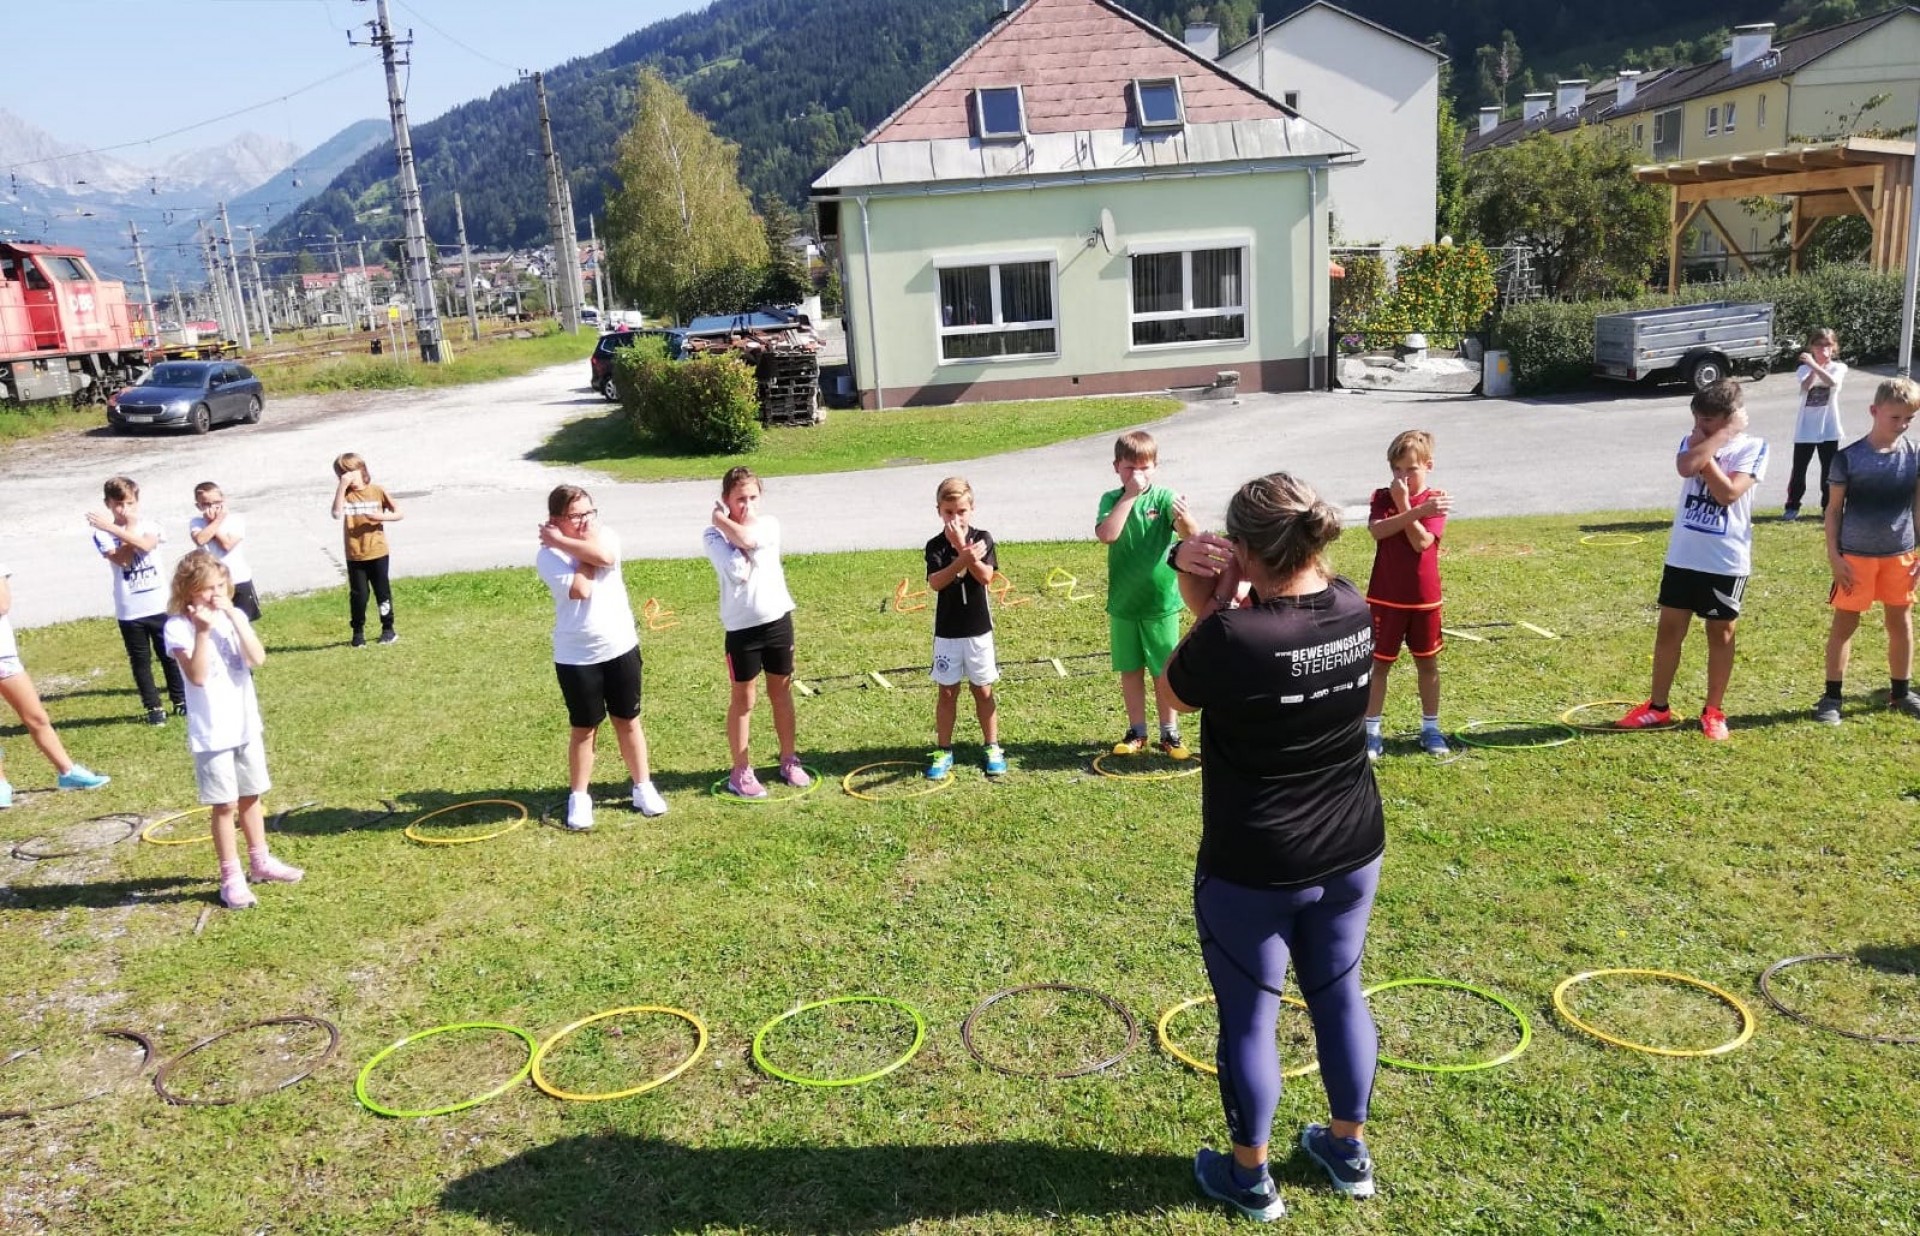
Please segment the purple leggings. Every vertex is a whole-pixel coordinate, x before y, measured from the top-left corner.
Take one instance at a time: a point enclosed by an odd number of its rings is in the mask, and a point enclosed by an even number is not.
[[[1220,1031],[1216,1052],[1219,1085],[1229,1134],[1234,1145],[1266,1146],[1283,1085],[1275,1036],[1282,986],[1291,956],[1313,1024],[1321,1077],[1334,1119],[1364,1122],[1377,1061],[1377,1030],[1361,991],[1360,962],[1381,865],[1381,859],[1313,886],[1276,890],[1251,888],[1197,875],[1193,902],[1203,957],[1217,1003]]]

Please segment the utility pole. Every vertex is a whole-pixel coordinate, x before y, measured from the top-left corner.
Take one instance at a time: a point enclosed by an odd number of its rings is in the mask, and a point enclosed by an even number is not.
[[[173,316],[182,326],[181,336],[184,340],[184,325],[187,315],[184,310],[177,276],[170,271],[169,275],[170,293],[170,308]],[[158,322],[156,322],[156,343],[160,343]]]
[[[560,181],[565,244],[564,272],[570,283],[571,299],[575,312],[575,320],[577,326],[580,307],[584,306],[584,277],[579,258],[577,225],[572,202],[570,181],[566,178],[563,169]]]
[[[255,225],[244,225],[242,229],[247,234],[249,242],[249,255],[256,310],[262,325],[265,343],[270,345],[274,342],[270,308],[258,258],[256,230]]]
[[[589,215],[590,249],[593,261],[595,298],[596,308],[601,319],[601,328],[606,329],[605,277],[605,263],[597,238],[597,229],[594,216]]]
[[[381,51],[387,83],[389,108],[396,149],[405,232],[405,246],[408,284],[413,303],[420,358],[428,363],[438,363],[449,358],[443,345],[440,322],[431,287],[429,248],[404,96],[400,89],[398,69],[403,62],[397,48],[411,45],[411,38],[397,41],[392,33],[387,0],[375,0],[377,20],[369,23],[372,44]]]
[[[356,252],[359,265],[358,274],[362,290],[366,330],[376,330],[377,326],[373,319],[373,302],[371,278],[366,266],[364,250],[364,236],[356,242]],[[357,315],[355,320],[356,328],[360,325],[361,320]]]
[[[464,216],[461,196],[456,190],[454,197],[457,225],[466,295],[466,306],[470,329],[470,341],[478,341],[479,331],[475,300],[475,290],[470,248],[464,223]]]
[[[233,320],[230,309],[226,305],[225,281],[218,271],[217,255],[212,237],[203,219],[197,223],[201,253],[207,276],[209,289],[213,296],[215,316],[223,333],[230,331]]]
[[[147,267],[136,223],[130,220],[129,226],[136,269],[139,275],[143,296],[146,301],[150,332],[157,346],[159,332],[157,307],[154,303],[149,280]]]
[[[252,350],[252,337],[247,315],[239,265],[233,243],[231,226],[225,203],[220,202],[218,208],[225,240],[228,268],[234,301],[241,332],[243,349]]]
[[[546,168],[550,237],[555,265],[577,266],[577,249],[569,249],[571,228],[563,213],[563,180],[553,140],[551,124],[542,74],[535,72],[530,75],[535,89],[543,155]],[[563,328],[571,334],[579,328],[578,307],[574,294],[574,276],[556,268],[554,284],[558,292],[559,308]]]

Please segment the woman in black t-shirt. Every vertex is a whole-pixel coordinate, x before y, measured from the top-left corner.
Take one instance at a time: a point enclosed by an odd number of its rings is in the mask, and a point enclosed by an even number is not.
[[[1242,485],[1227,508],[1227,537],[1195,537],[1175,551],[1183,597],[1197,620],[1169,662],[1167,678],[1180,710],[1201,712],[1203,826],[1194,890],[1196,924],[1221,1023],[1215,1060],[1233,1154],[1201,1148],[1193,1166],[1201,1189],[1251,1217],[1272,1220],[1285,1212],[1266,1165],[1271,1124],[1281,1091],[1281,1068],[1274,1040],[1282,987],[1290,958],[1312,1018],[1331,1120],[1305,1126],[1300,1143],[1343,1194],[1370,1196],[1375,1186],[1363,1132],[1377,1056],[1375,1027],[1361,991],[1359,965],[1385,843],[1381,801],[1365,748],[1363,724],[1373,649],[1368,605],[1351,582],[1333,575],[1323,553],[1341,533],[1341,514],[1295,477],[1279,472]],[[1242,583],[1252,586],[1246,604],[1233,604]]]

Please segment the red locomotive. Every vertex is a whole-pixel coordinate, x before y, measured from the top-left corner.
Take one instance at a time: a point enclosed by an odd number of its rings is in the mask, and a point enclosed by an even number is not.
[[[48,245],[0,243],[0,403],[63,398],[96,402],[137,379],[146,367],[148,352],[134,332],[123,283],[101,278],[92,270],[82,249]]]

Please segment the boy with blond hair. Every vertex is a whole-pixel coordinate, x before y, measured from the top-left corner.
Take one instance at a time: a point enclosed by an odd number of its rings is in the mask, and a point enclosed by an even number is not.
[[[1707,690],[1699,723],[1707,739],[1724,742],[1729,736],[1723,704],[1734,660],[1735,630],[1751,568],[1752,489],[1764,476],[1769,448],[1763,438],[1748,434],[1743,392],[1738,383],[1724,379],[1695,394],[1691,402],[1693,429],[1678,446],[1675,469],[1685,479],[1674,519],[1658,595],[1659,610],[1650,698],[1615,722],[1619,729],[1661,728],[1672,723],[1669,695],[1693,615],[1702,618],[1707,636]]]
[[[1422,718],[1419,739],[1422,751],[1442,757],[1451,753],[1437,721],[1440,691],[1437,657],[1442,647],[1439,547],[1452,499],[1444,491],[1427,487],[1435,456],[1432,434],[1418,429],[1400,432],[1386,451],[1392,475],[1391,485],[1373,491],[1368,526],[1377,549],[1366,597],[1372,614],[1373,660],[1367,712],[1364,718],[1368,759],[1377,759],[1385,752],[1382,726],[1388,676],[1403,643],[1414,658]]]
[[[988,590],[997,567],[996,545],[990,533],[971,524],[974,497],[968,480],[955,475],[938,483],[935,502],[944,528],[924,546],[928,589],[936,593],[931,677],[939,688],[936,706],[936,748],[931,755],[926,777],[937,782],[949,777],[953,763],[952,743],[960,686],[964,682],[970,686],[985,748],[984,769],[989,776],[1002,776],[1008,768],[998,740],[997,705],[991,685],[999,678]]]
[[[1826,547],[1834,581],[1828,598],[1834,615],[1826,647],[1826,691],[1813,709],[1814,720],[1831,725],[1840,725],[1843,683],[1855,631],[1876,600],[1882,605],[1887,634],[1891,709],[1920,718],[1920,699],[1909,693],[1913,654],[1912,607],[1914,583],[1920,569],[1915,552],[1916,509],[1920,507],[1920,446],[1904,435],[1920,406],[1920,382],[1896,377],[1880,384],[1871,407],[1871,425],[1867,435],[1837,452],[1832,460],[1825,524]]]
[[[1119,674],[1130,728],[1113,750],[1114,755],[1140,755],[1148,746],[1145,705],[1147,675],[1153,677],[1160,730],[1159,749],[1177,761],[1190,756],[1180,737],[1171,693],[1163,682],[1166,664],[1179,639],[1179,617],[1183,608],[1176,571],[1168,559],[1177,538],[1193,537],[1198,531],[1181,496],[1154,481],[1158,459],[1157,443],[1149,432],[1133,430],[1116,440],[1112,467],[1122,484],[1101,496],[1094,536],[1108,547],[1108,604],[1112,668]]]

